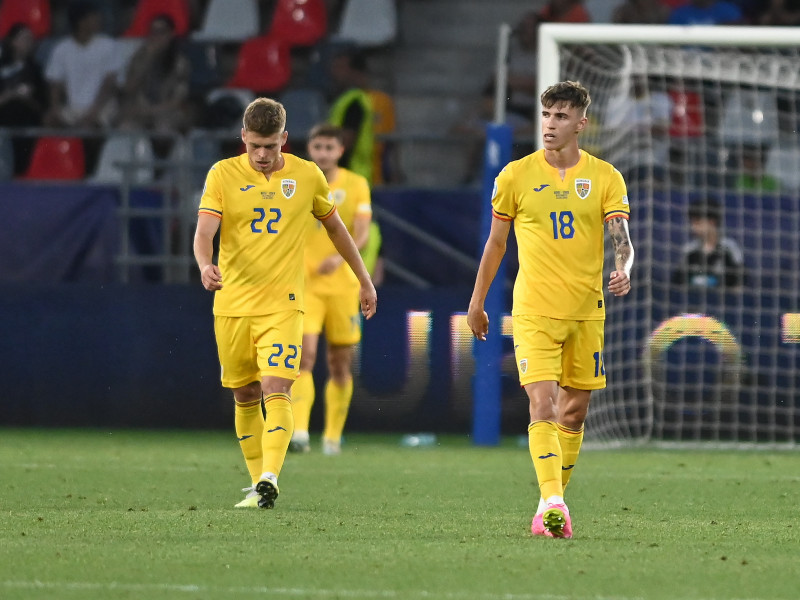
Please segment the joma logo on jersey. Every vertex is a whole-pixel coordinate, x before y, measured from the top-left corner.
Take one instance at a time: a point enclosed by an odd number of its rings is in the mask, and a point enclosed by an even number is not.
[[[591,188],[591,179],[575,179],[575,188],[576,192],[581,199],[585,198],[589,195]]]
[[[297,184],[295,180],[291,179],[281,179],[281,190],[284,197],[288,199],[292,197],[296,190]]]

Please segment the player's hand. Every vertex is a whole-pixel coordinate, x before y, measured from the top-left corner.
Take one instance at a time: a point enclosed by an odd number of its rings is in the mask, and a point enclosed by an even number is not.
[[[624,296],[631,290],[631,283],[627,274],[623,271],[613,271],[610,275],[608,287],[609,292],[617,296]]]
[[[210,291],[214,291],[222,289],[222,278],[221,273],[217,265],[209,264],[204,267],[201,272],[201,281],[204,288]]]
[[[475,338],[481,341],[485,341],[489,330],[489,321],[488,314],[481,308],[474,308],[470,306],[467,316],[467,322]]]
[[[362,284],[360,291],[360,303],[362,315],[367,319],[369,319],[376,314],[377,308],[377,293],[371,281],[366,285]]]

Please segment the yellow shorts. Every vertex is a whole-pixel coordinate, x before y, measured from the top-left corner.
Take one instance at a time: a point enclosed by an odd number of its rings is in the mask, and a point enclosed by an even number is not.
[[[600,320],[577,321],[554,319],[547,317],[522,315],[512,317],[515,354],[521,386],[540,381],[557,381],[559,385],[585,390],[601,389],[606,387],[605,371],[603,363],[604,321]]]
[[[214,326],[221,368],[222,386],[230,388],[238,388],[254,381],[259,381],[265,376],[275,376],[295,380],[299,372],[302,338],[303,316],[302,311],[290,310],[262,316],[242,317],[214,316]]]
[[[328,344],[345,346],[357,344],[361,338],[361,319],[359,295],[358,291],[326,295],[310,294],[307,289],[305,296],[305,309],[303,333],[318,335],[324,330]]]

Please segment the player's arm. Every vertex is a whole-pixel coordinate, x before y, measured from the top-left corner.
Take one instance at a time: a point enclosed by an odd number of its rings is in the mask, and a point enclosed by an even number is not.
[[[220,225],[220,218],[209,214],[199,213],[193,246],[194,255],[200,271],[202,285],[206,290],[213,291],[222,289],[222,277],[218,266],[213,264],[213,240]]]
[[[377,293],[355,243],[337,211],[334,211],[331,215],[322,220],[323,226],[336,249],[348,264],[357,277],[360,283],[360,300],[362,313],[368,320],[376,313]]]
[[[622,296],[627,294],[631,288],[630,275],[634,259],[634,251],[630,237],[627,218],[615,216],[607,220],[606,225],[614,250],[615,269],[610,275],[608,290],[616,296]]]
[[[488,291],[506,251],[507,239],[511,226],[511,220],[500,219],[495,217],[492,221],[491,228],[481,259],[468,311],[467,322],[473,334],[477,339],[485,341],[488,331],[489,321],[488,316],[484,309],[484,304]]]
[[[369,234],[369,227],[371,220],[371,215],[356,215],[353,225],[353,232],[352,236],[358,250],[360,251],[367,243]],[[320,264],[318,268],[318,273],[322,275],[328,274],[333,272],[344,262],[343,258],[338,252],[325,258]]]

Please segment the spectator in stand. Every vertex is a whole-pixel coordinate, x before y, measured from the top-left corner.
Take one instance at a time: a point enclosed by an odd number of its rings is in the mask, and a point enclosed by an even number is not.
[[[538,13],[538,17],[541,22],[574,23],[586,23],[591,22],[591,17],[583,4],[583,0],[550,0]]]
[[[32,30],[25,24],[17,23],[12,26],[0,45],[0,127],[35,127],[41,125],[47,102],[47,88],[40,67],[34,59],[35,39]],[[23,136],[12,136],[14,156],[14,174],[21,174],[26,169],[34,143],[34,139]]]
[[[669,163],[669,129],[673,105],[669,95],[660,90],[652,90],[647,79],[644,75],[637,74],[630,77],[630,81],[620,95],[611,98],[606,107],[604,139],[608,145],[603,152],[604,158],[616,166],[623,176],[631,189],[640,181],[663,181],[666,177],[665,165]]]
[[[743,23],[743,13],[737,5],[724,0],[691,0],[686,4],[673,9],[669,17],[668,23],[674,25],[730,25]]]
[[[50,86],[50,106],[44,123],[51,126],[99,127],[111,125],[116,115],[117,76],[120,70],[119,57],[115,41],[101,32],[102,26],[102,14],[95,3],[82,1],[71,4],[68,9],[68,17],[71,35],[54,47],[44,74]]]
[[[172,134],[184,132],[190,127],[192,120],[188,102],[190,67],[188,60],[181,50],[180,41],[175,32],[175,22],[167,15],[159,15],[151,21],[148,36],[132,57],[128,65],[122,94],[121,127],[126,128],[151,130],[164,135],[159,141],[164,140],[171,146]],[[159,154],[164,155],[168,148],[164,148]],[[156,147],[164,145],[159,142]]]
[[[765,161],[769,148],[760,144],[744,144],[741,149],[740,156],[739,173],[735,182],[736,189],[747,192],[778,192],[780,188],[780,181],[765,171]]]
[[[770,0],[764,3],[766,5],[758,16],[755,22],[761,25],[784,26],[795,26],[800,24],[800,0]]]
[[[368,92],[373,110],[373,132],[375,136],[375,142],[373,152],[373,186],[388,183],[398,183],[402,181],[402,176],[400,170],[397,148],[393,142],[389,140],[381,139],[380,136],[393,133],[396,129],[396,118],[394,102],[391,95],[383,91],[369,88]]]
[[[688,285],[697,288],[739,287],[744,281],[743,252],[733,239],[723,236],[720,230],[722,219],[721,205],[715,200],[711,198],[705,200],[696,201],[689,205],[688,214],[693,239],[684,246],[682,264],[672,273],[672,282],[677,285]]]
[[[349,49],[340,52],[331,60],[331,76],[337,95],[331,105],[328,121],[342,129],[345,150],[339,164],[344,167],[364,177],[372,184],[375,139],[374,134],[374,115],[371,97],[368,88],[368,71],[366,57],[363,52]]]
[[[626,0],[614,10],[612,19],[614,23],[623,24],[666,24],[670,14],[670,9],[659,0]]]

